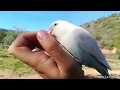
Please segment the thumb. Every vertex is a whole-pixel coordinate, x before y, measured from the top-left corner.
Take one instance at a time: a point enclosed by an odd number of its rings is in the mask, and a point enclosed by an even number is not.
[[[65,67],[67,63],[68,65],[68,60],[70,62],[68,59],[72,57],[68,56],[68,55],[62,48],[62,46],[61,48],[57,41],[52,37],[54,36],[52,36],[48,33],[42,30],[40,31],[38,31],[37,34],[37,38],[39,42],[46,52],[50,54],[53,58],[54,60],[58,65],[59,66],[63,67],[64,69],[64,65]]]

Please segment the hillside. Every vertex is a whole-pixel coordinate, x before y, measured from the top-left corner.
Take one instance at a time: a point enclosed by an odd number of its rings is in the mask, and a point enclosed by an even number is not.
[[[117,13],[113,14],[110,16],[106,17],[102,17],[96,20],[97,21],[93,21],[83,24],[84,25],[79,25],[82,27],[88,30],[94,37],[98,42],[101,48],[113,49],[111,48],[116,47],[115,44],[115,42],[119,42],[115,40],[118,40],[118,36],[120,32],[120,13],[115,14]]]
[[[0,28],[1,31],[8,32],[9,30],[8,29]]]

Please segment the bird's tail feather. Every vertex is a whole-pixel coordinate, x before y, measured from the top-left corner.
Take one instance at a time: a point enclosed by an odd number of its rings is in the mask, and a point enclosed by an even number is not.
[[[98,60],[92,56],[88,54],[83,54],[84,58],[83,56],[84,61],[83,59],[84,62],[82,63],[87,66],[95,69],[102,75],[106,78],[106,77],[110,77],[110,75],[109,75],[107,67],[102,63]]]
[[[103,64],[99,62],[100,63],[98,68],[98,66],[97,65],[96,69],[99,73],[103,75],[105,79],[111,78],[108,72],[108,71],[107,67],[103,65]]]

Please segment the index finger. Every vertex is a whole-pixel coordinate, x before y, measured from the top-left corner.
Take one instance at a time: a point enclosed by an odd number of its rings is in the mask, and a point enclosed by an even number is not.
[[[36,37],[36,32],[25,32],[21,34],[21,35],[17,37],[15,41],[14,40],[10,46],[11,47],[12,46],[17,47],[21,47],[25,46],[29,48],[30,49],[34,49],[36,47],[43,49],[39,43]]]
[[[51,35],[44,31],[38,31],[37,36],[37,38],[42,47],[52,56],[54,60],[58,65],[59,67],[63,69],[64,68],[65,69],[69,67],[69,66],[73,64],[74,60],[71,56],[67,54],[59,44]],[[45,35],[46,33],[48,36],[47,38]]]
[[[42,52],[35,52],[35,53],[31,50],[30,46],[31,42],[35,40],[36,38],[36,32],[31,32],[33,33],[29,32],[25,32],[27,33],[22,33],[21,35],[17,37],[15,41],[12,43],[8,49],[8,52],[16,57],[27,64],[32,65],[30,66],[34,66],[34,63],[37,62],[38,59],[35,58],[39,58],[37,57],[40,56],[46,55]],[[33,45],[34,46],[32,43],[31,47]],[[47,55],[46,56],[47,58]]]

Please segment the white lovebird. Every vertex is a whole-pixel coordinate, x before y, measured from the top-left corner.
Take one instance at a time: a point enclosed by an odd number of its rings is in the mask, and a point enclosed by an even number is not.
[[[111,68],[107,62],[97,43],[96,41],[88,31],[81,27],[75,25],[63,20],[58,20],[54,22],[50,25],[50,28],[48,32],[55,37],[58,42],[65,47],[74,58],[77,58],[74,60],[76,60],[82,65],[84,65],[95,69],[101,74],[104,76],[109,76],[108,69],[111,70]]]

